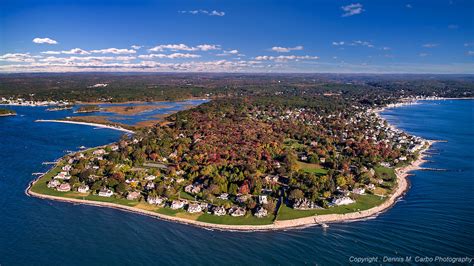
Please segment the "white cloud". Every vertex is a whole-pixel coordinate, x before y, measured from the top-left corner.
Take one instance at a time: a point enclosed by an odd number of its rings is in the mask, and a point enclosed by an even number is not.
[[[161,52],[165,50],[178,51],[202,51],[217,50],[221,50],[220,45],[202,44],[195,47],[191,47],[187,45],[183,44],[168,44],[164,45],[158,45],[148,50],[151,52]]]
[[[74,48],[74,49],[62,51],[45,51],[40,53],[45,54],[52,55],[65,54],[73,54],[82,55],[86,55],[90,54],[89,52],[79,48]]]
[[[405,7],[411,9],[412,7],[412,5],[410,4],[406,4]]]
[[[202,14],[210,16],[218,16],[220,17],[225,16],[225,12],[221,11],[213,10],[211,11],[199,9],[200,10],[194,10],[182,11],[178,11],[179,13],[184,14],[188,14],[195,15]]]
[[[48,38],[35,38],[32,40],[34,43],[41,44],[56,44],[59,43],[55,40]]]
[[[132,54],[136,53],[136,51],[131,49],[124,49],[110,48],[106,48],[108,49],[92,50],[89,52],[93,53],[110,54]]]
[[[430,55],[427,53],[420,53],[419,56],[421,57],[425,57]]]
[[[224,53],[216,54],[218,56],[223,56],[238,55],[239,53],[239,51],[235,49],[232,50],[224,51],[222,52]]]
[[[333,41],[332,44],[334,46],[342,46],[346,45],[353,46],[362,46],[370,48],[374,48],[375,46],[371,43],[367,41],[355,40],[356,41],[348,42],[350,43],[342,41],[336,42],[338,41]]]
[[[466,55],[467,54],[469,56],[474,56],[474,51],[467,51]]]
[[[316,60],[320,58],[316,56],[311,56],[307,55],[303,56],[289,55],[287,56],[259,56],[255,57],[255,60],[260,61],[266,61],[270,60],[278,62],[283,62],[291,60]]]
[[[425,43],[427,44],[423,44],[422,47],[427,48],[433,48],[439,46],[439,44],[433,43]]]
[[[137,45],[132,45],[131,48],[137,50],[141,49],[143,46]]]
[[[172,54],[155,54],[143,55],[139,55],[138,58],[144,59],[163,58],[173,59],[186,58],[197,58],[201,57],[200,55],[185,53],[174,53]]]
[[[344,12],[342,15],[342,17],[346,17],[355,15],[360,14],[364,11],[362,4],[358,3],[354,3],[356,4],[351,4],[346,6],[342,6],[341,8]]]
[[[381,49],[387,51],[392,49],[389,47],[382,47]]]
[[[199,50],[204,51],[215,50],[219,50],[221,49],[219,45],[212,45],[206,44],[202,44],[195,47]]]
[[[0,56],[0,61],[11,62],[24,62],[28,63],[35,62],[35,59],[28,53],[8,53]]]
[[[282,47],[276,46],[271,48],[272,51],[277,52],[281,52],[285,53],[295,50],[303,50],[303,46],[299,45],[301,46],[289,47]]]

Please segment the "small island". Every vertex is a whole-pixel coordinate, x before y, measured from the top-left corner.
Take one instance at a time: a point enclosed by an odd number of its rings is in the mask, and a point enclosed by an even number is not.
[[[407,173],[417,168],[423,161],[423,153],[433,142],[408,134],[392,127],[378,115],[379,110],[373,104],[362,101],[324,95],[300,97],[263,96],[217,99],[194,108],[178,112],[166,118],[166,122],[138,130],[115,143],[69,154],[58,161],[55,167],[32,183],[26,192],[36,197],[122,209],[187,224],[225,230],[271,230],[365,218],[390,208],[408,188]]]
[[[98,112],[102,109],[97,105],[83,105],[85,106],[81,106],[74,112],[77,113],[87,113]]]
[[[18,114],[13,110],[8,109],[0,108],[0,117],[5,116],[14,116]]]

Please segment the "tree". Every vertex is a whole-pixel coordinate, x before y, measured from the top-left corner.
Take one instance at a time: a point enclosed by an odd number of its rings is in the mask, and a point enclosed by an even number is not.
[[[290,191],[289,195],[289,199],[294,201],[295,200],[302,199],[304,198],[304,194],[302,190],[298,189],[294,189]]]

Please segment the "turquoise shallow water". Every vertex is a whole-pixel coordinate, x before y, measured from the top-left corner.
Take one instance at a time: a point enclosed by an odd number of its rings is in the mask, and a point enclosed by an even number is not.
[[[106,208],[76,205],[32,198],[25,195],[24,190],[33,177],[30,173],[48,170],[41,162],[54,160],[63,155],[65,150],[73,150],[82,145],[89,147],[115,141],[120,137],[121,132],[78,125],[47,123],[34,123],[34,119],[52,119],[64,117],[60,112],[47,112],[41,107],[11,107],[18,112],[18,116],[0,118],[0,151],[2,155],[0,162],[0,265],[109,265],[113,264],[126,265],[168,264],[175,265],[191,264],[208,265],[317,264],[328,265],[348,263],[351,256],[378,256],[381,263],[384,256],[453,256],[474,256],[473,242],[474,238],[474,167],[473,163],[474,137],[474,101],[426,101],[421,104],[388,110],[384,114],[389,121],[408,132],[427,138],[447,140],[447,143],[436,143],[431,151],[432,155],[425,167],[440,168],[447,171],[416,171],[410,179],[411,187],[406,196],[388,211],[373,219],[348,223],[332,224],[327,230],[317,227],[276,232],[247,233],[212,231],[158,220],[153,218]]]

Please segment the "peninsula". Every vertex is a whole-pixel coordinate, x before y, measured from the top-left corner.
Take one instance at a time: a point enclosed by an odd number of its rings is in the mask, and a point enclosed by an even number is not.
[[[17,113],[13,110],[6,109],[2,108],[0,108],[0,117],[3,116],[15,116],[16,114]]]
[[[351,105],[326,96],[310,98],[312,99],[272,97],[221,99],[170,116],[166,125],[155,126],[124,137],[116,143],[70,154],[60,159],[55,167],[32,183],[27,192],[36,197],[116,208],[189,224],[226,230],[272,230],[364,218],[388,209],[408,188],[406,177],[409,171],[416,169],[423,161],[423,152],[430,146],[430,142],[394,129],[378,116],[376,111],[363,105]]]

